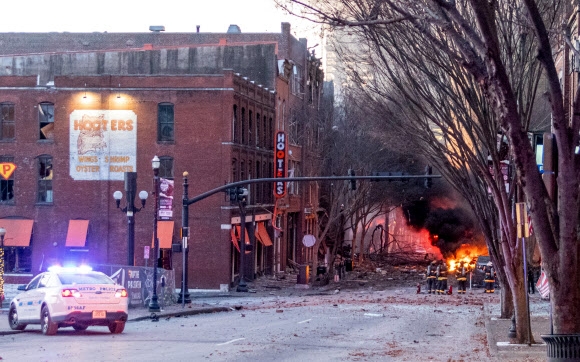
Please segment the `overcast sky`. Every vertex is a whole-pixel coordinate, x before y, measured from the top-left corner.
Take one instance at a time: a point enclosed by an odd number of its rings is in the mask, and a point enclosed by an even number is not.
[[[2,4],[2,19],[0,23],[0,32],[146,32],[150,25],[164,25],[167,32],[194,32],[199,24],[201,32],[225,32],[230,24],[238,24],[243,32],[280,32],[281,22],[285,21],[290,22],[295,36],[309,38],[309,44],[316,40],[311,38],[305,29],[305,25],[300,25],[299,19],[285,14],[276,8],[273,0],[108,0],[90,1],[68,0],[4,0]]]

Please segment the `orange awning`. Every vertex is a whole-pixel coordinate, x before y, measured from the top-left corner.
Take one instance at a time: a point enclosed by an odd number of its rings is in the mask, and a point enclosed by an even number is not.
[[[239,246],[238,239],[235,232],[235,228],[232,227],[231,230],[231,240],[235,247],[238,251],[239,253],[240,249]]]
[[[169,249],[172,247],[172,243],[174,227],[174,221],[157,221],[157,235],[159,239],[159,248],[161,249],[166,248],[164,249]],[[152,236],[152,248],[154,248],[154,240]]]
[[[252,244],[251,243],[248,232],[248,228],[247,227],[244,229],[245,233],[245,237],[244,241],[246,245]],[[236,225],[236,231],[237,235],[241,235],[241,227],[240,225]],[[249,251],[246,247],[246,251],[245,254],[248,254],[252,252],[250,251]],[[239,239],[241,239],[240,237]]]
[[[256,233],[256,235],[259,241],[265,246],[272,246],[273,244],[269,236],[264,222],[257,224]]]
[[[66,239],[65,244],[66,247],[83,247],[85,246],[87,234],[88,230],[89,220],[69,220],[68,230]]]
[[[30,242],[34,220],[18,219],[0,219],[0,227],[4,227],[6,229],[6,233],[4,239],[4,246],[21,247],[28,247],[30,244]]]

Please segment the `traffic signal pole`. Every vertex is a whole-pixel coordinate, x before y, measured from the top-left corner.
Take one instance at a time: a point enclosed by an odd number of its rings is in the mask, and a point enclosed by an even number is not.
[[[441,178],[441,175],[411,175],[367,176],[357,176],[353,175],[343,176],[327,176],[303,177],[267,178],[253,179],[229,183],[203,193],[188,199],[188,173],[184,171],[183,175],[184,179],[183,184],[184,190],[183,195],[182,218],[182,228],[189,231],[189,206],[206,198],[220,192],[227,192],[231,189],[236,189],[250,184],[282,182],[301,182],[324,181],[335,181],[346,180],[356,184],[356,180],[389,181],[416,179],[426,179]],[[187,282],[188,255],[186,254],[184,260],[184,280],[182,280],[182,290],[179,297],[186,299],[190,304]],[[241,245],[240,252],[243,253],[245,245]],[[189,238],[193,234],[189,232]]]

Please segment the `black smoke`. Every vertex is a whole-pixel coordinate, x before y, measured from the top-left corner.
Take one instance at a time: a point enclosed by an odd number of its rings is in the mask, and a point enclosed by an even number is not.
[[[470,211],[459,207],[451,208],[435,208],[431,207],[429,201],[425,199],[420,199],[403,205],[403,211],[408,225],[417,230],[425,229],[429,231],[431,244],[439,248],[444,257],[448,257],[454,255],[456,250],[463,244],[469,244],[473,240],[475,232],[474,227],[474,223]]]

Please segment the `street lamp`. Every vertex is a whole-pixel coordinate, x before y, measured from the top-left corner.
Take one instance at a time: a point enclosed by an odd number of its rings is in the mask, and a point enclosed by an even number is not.
[[[155,200],[154,217],[154,226],[153,230],[154,246],[153,279],[153,294],[149,304],[149,312],[160,312],[160,307],[158,303],[157,288],[157,272],[159,252],[159,242],[157,232],[158,215],[159,205],[159,191],[159,178],[158,173],[159,175],[160,161],[156,154],[152,160],[152,167],[154,174],[154,196]]]
[[[246,203],[246,198],[248,194],[247,189],[243,188],[236,188],[236,196],[238,201],[238,205],[240,210],[240,246],[239,271],[240,279],[236,291],[239,292],[248,292],[249,290],[245,278],[245,264],[244,266],[245,260],[246,242],[245,237],[246,233],[245,229],[246,225],[246,220],[245,222],[246,215],[245,211]]]
[[[113,194],[113,198],[115,199],[117,208],[127,215],[128,229],[128,238],[127,265],[131,266],[135,266],[134,248],[135,244],[135,219],[134,214],[144,208],[148,194],[146,191],[140,191],[139,196],[142,207],[137,209],[134,204],[134,197],[135,199],[137,172],[125,172],[124,176],[125,178],[125,183],[126,205],[124,208],[120,208],[120,202],[123,195],[121,191],[115,191]]]
[[[2,304],[4,299],[4,248],[3,250],[4,244],[4,238],[6,233],[6,229],[4,227],[0,227],[0,308],[2,308]]]

